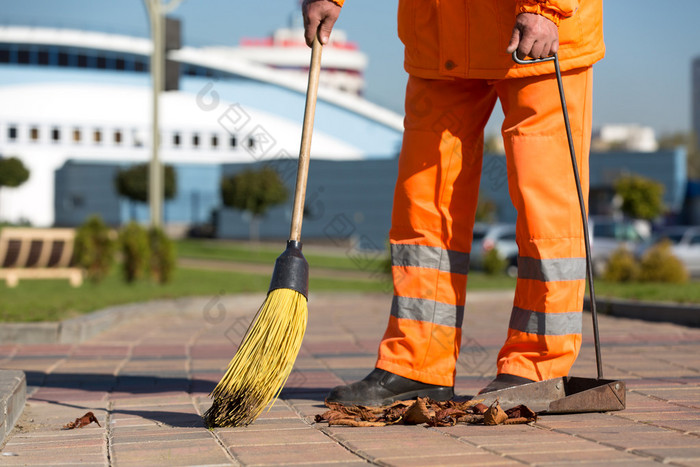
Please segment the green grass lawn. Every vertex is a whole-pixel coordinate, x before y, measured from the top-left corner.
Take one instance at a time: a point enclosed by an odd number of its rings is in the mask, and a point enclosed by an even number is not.
[[[596,280],[595,285],[596,294],[600,297],[636,300],[666,302],[691,303],[700,304],[700,281],[696,280],[683,284],[655,283],[614,283]]]
[[[119,271],[115,269],[103,282],[96,284],[85,282],[81,287],[71,288],[66,280],[24,280],[15,288],[7,288],[4,283],[0,284],[0,321],[19,321],[28,322],[60,320],[113,305],[159,299],[189,296],[203,296],[219,294],[232,294],[250,292],[266,292],[269,286],[270,277],[266,275],[221,271],[214,271],[179,268],[170,283],[161,285],[146,281],[127,284],[122,281]],[[339,291],[382,292],[389,291],[391,286],[388,280],[369,281],[365,280],[340,280],[324,277],[315,278],[312,274],[309,286],[311,291]]]
[[[256,292],[264,293],[269,285],[270,275],[236,272],[178,268],[169,284],[161,285],[146,281],[127,284],[122,281],[119,271],[116,267],[103,282],[98,284],[87,282],[77,288],[71,288],[65,280],[24,280],[15,288],[10,289],[0,282],[0,322],[29,322],[61,320],[114,305],[168,298]],[[311,292],[343,291],[392,293],[390,275],[377,272],[371,278],[354,280],[334,278],[327,270],[382,270],[380,264],[385,258],[380,254],[357,256],[340,252],[334,255],[317,253],[311,247],[312,253],[307,255],[311,270],[309,287]],[[244,263],[263,263],[272,265],[285,246],[274,247],[270,245],[248,246],[242,243],[184,240],[177,243],[179,257],[226,260]],[[615,284],[596,280],[597,296],[657,301],[673,301],[687,303],[700,303],[700,285],[698,281],[685,284]],[[473,270],[469,276],[468,291],[510,289],[515,288],[515,280],[505,276],[489,276]],[[326,269],[324,274],[314,275],[314,268]]]
[[[186,258],[224,260],[248,263],[267,264],[274,264],[276,258],[284,251],[285,243],[281,242],[277,245],[267,244],[252,244],[241,242],[184,239],[176,242],[176,246],[179,257]],[[304,255],[311,267],[344,270],[357,270],[362,269],[374,271],[380,270],[387,256],[381,252],[361,253],[344,252],[341,248],[337,254],[323,253],[325,254],[314,253],[313,247],[304,247]]]

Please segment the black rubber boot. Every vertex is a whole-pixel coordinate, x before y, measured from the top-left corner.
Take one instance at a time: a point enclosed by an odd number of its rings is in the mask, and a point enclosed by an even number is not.
[[[381,369],[375,369],[362,380],[354,383],[333,388],[326,399],[329,402],[336,402],[348,405],[378,406],[387,405],[397,401],[426,397],[439,401],[450,400],[454,395],[453,387],[428,384],[402,377]]]
[[[478,394],[482,394],[525,384],[530,383],[535,381],[515,375],[503,373],[496,376],[496,378],[489,383],[486,387],[481,390]]]

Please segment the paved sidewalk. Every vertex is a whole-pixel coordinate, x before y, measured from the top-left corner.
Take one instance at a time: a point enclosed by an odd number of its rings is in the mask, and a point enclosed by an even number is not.
[[[447,428],[396,426],[381,428],[330,427],[312,422],[314,415],[323,412],[322,399],[331,386],[363,377],[374,364],[376,348],[386,323],[390,297],[384,295],[312,294],[307,334],[294,371],[280,401],[247,428],[206,430],[199,415],[211,404],[207,395],[222,375],[249,320],[265,297],[261,296],[226,297],[176,313],[149,313],[116,326],[80,344],[25,345],[0,345],[0,368],[25,370],[28,383],[28,400],[23,414],[0,453],[0,465],[98,465],[102,466],[195,465],[406,465],[649,465],[659,463],[700,466],[700,329],[601,316],[600,322],[606,378],[623,378],[628,384],[627,410],[615,413],[544,416],[532,425],[486,427],[464,425]],[[474,395],[493,375],[496,354],[504,338],[512,297],[501,292],[470,294],[464,326],[464,342],[458,368],[457,393]],[[583,351],[572,374],[593,377],[596,371],[591,338],[586,336]],[[73,430],[61,430],[62,426],[85,414],[92,410],[100,424]],[[590,336],[590,315],[584,315],[584,334]]]

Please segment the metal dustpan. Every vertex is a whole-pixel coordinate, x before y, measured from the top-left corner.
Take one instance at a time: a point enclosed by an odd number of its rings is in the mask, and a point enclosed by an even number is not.
[[[475,399],[484,399],[483,403],[490,406],[496,399],[504,410],[523,404],[535,412],[542,414],[602,412],[623,410],[626,404],[625,399],[626,387],[623,381],[594,378],[573,377],[568,376],[543,381],[530,383],[484,394],[475,396]]]
[[[484,399],[483,403],[489,405],[497,399],[504,410],[522,404],[536,412],[549,414],[618,411],[626,407],[626,387],[624,381],[603,379],[603,374],[593,276],[587,218],[568,115],[558,58],[557,54],[543,59],[531,60],[520,60],[514,51],[513,60],[519,64],[527,64],[553,61],[555,68],[560,97],[578,195],[582,219],[586,256],[587,275],[590,297],[597,368],[597,378],[564,377],[526,384],[475,396],[476,399]]]

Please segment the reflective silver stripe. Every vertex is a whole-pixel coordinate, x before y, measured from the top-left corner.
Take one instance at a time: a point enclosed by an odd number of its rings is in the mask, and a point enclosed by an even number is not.
[[[574,334],[580,334],[582,329],[582,312],[547,313],[537,312],[514,307],[512,311],[509,327],[518,331],[545,336],[565,335]]]
[[[462,326],[464,311],[464,306],[452,305],[427,299],[422,299],[398,296],[394,296],[391,309],[391,315],[397,318],[408,319],[427,322],[445,326],[458,327]]]
[[[586,278],[586,262],[585,258],[568,258],[546,259],[539,259],[531,257],[522,257],[521,255],[518,259],[518,277],[522,279],[531,279],[545,282],[556,281],[582,280]]]
[[[428,268],[460,274],[467,274],[469,267],[469,254],[461,252],[434,247],[421,245],[399,244],[391,244],[392,266],[408,266]]]

